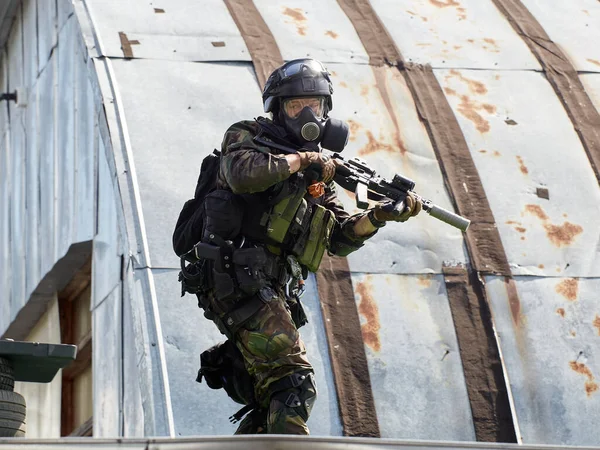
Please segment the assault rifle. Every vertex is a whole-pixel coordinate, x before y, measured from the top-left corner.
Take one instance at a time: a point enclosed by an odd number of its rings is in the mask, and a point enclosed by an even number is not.
[[[344,159],[339,153],[333,153],[332,157],[340,162],[336,169],[334,181],[343,188],[355,193],[357,208],[366,209],[370,206],[368,200],[381,201],[388,199],[394,203],[396,209],[400,212],[404,210],[404,201],[409,191],[423,203],[423,210],[435,218],[466,232],[470,224],[470,220],[447,210],[419,196],[414,192],[415,182],[399,174],[395,174],[391,181],[377,175],[374,169],[368,166],[366,162],[359,158]]]

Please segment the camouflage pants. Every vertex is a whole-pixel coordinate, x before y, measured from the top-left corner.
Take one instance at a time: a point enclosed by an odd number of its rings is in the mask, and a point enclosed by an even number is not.
[[[310,434],[306,423],[307,415],[298,408],[286,406],[280,395],[272,395],[272,384],[298,372],[312,371],[312,367],[306,356],[306,350],[286,304],[284,295],[280,293],[269,302],[264,304],[259,311],[238,330],[235,336],[235,342],[243,356],[246,368],[255,381],[255,396],[261,408],[267,411],[267,434]]]

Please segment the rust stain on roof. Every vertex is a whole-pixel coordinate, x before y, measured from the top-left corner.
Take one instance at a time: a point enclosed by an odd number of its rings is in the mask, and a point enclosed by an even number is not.
[[[572,329],[570,333],[572,337],[576,337],[576,332],[573,330]]]
[[[329,31],[325,32],[325,35],[329,36],[334,39],[336,39],[340,36],[338,34],[331,30],[327,30]]]
[[[528,173],[528,169],[525,165],[521,156],[516,156],[517,160],[519,163],[520,167],[520,171],[525,175],[529,174]]]
[[[519,232],[520,233],[525,233],[527,231],[526,228],[522,227],[515,227],[515,230]]]
[[[543,269],[545,268],[544,264],[540,264],[539,263],[538,268]]]
[[[359,123],[351,119],[347,121],[347,122],[349,126],[350,137],[349,138],[350,141],[355,141],[356,139],[356,134],[362,127]]]
[[[484,83],[479,81],[470,79],[466,77],[456,70],[454,69],[449,71],[450,75],[455,77],[466,83],[471,91],[476,94],[482,95],[487,93],[488,91]]]
[[[488,152],[486,151],[488,150],[482,149],[480,150],[479,151],[479,152],[484,154]]]
[[[561,225],[546,224],[544,227],[551,242],[558,247],[568,246],[572,244],[577,236],[583,232],[583,228],[579,225],[568,222],[565,222]]]
[[[419,275],[417,279],[417,283],[421,286],[426,287],[430,287],[432,283],[432,276],[430,275]]]
[[[493,152],[493,155],[496,157],[500,157],[501,155],[501,153],[496,150]]]
[[[525,206],[525,211],[536,216],[540,219],[545,221],[549,219],[549,218],[542,208],[542,207],[538,205],[529,204]]]
[[[459,4],[456,0],[429,0],[430,3],[435,6],[440,8],[444,8],[452,6],[460,6],[460,2]]]
[[[395,128],[394,139],[397,147],[402,155],[406,153],[407,149],[402,137],[397,115],[391,100],[393,97],[389,90],[388,81],[385,74],[387,69],[384,67],[372,67],[372,68],[376,82],[376,88],[379,90],[381,98],[387,110],[389,116]],[[403,77],[398,71],[394,71],[393,74],[397,79]]]
[[[360,297],[360,302],[358,306],[359,313],[366,319],[366,323],[362,324],[361,329],[364,343],[378,353],[381,349],[381,344],[379,335],[379,331],[381,327],[379,319],[379,312],[378,307],[370,292],[371,285],[370,284],[367,277],[366,281],[357,283],[356,290],[357,293]]]
[[[505,279],[506,289],[508,297],[512,318],[516,326],[519,326],[520,322],[522,322],[523,317],[522,316],[520,299],[518,294],[514,280],[507,277]]]
[[[303,36],[306,35],[306,29],[304,25],[307,20],[301,8],[293,8],[285,7],[283,10],[283,14],[289,17],[293,20],[297,27],[297,33]]]
[[[346,82],[342,81],[339,84],[340,88],[341,87],[347,88],[348,86]]]
[[[456,91],[454,89],[447,87],[443,89],[445,91],[447,95],[451,95],[456,96],[458,95]]]
[[[556,311],[556,313],[560,315],[560,316],[564,318],[565,316],[565,309],[563,308],[558,308]]]
[[[364,97],[368,97],[369,93],[369,86],[365,85],[361,85],[361,90],[360,95]]]
[[[593,322],[593,326],[597,328],[598,330],[598,334],[600,337],[600,317],[597,313]]]
[[[575,301],[577,300],[579,284],[579,280],[575,278],[563,279],[555,288],[555,291],[560,294],[568,300],[571,301]]]
[[[484,119],[482,115],[478,111],[482,109],[482,106],[474,102],[466,95],[461,95],[461,102],[458,106],[458,111],[469,120],[475,124],[477,130],[481,133],[485,133],[490,131],[490,125],[488,121]]]
[[[368,143],[358,151],[359,155],[364,156],[381,150],[389,152],[394,152],[394,147],[391,145],[383,143],[379,141],[375,138],[370,130],[367,130],[366,132]]]
[[[460,20],[465,20],[467,17],[466,13],[466,9],[463,7],[458,7],[457,10],[459,14],[458,15]]]
[[[587,61],[600,67],[600,61],[593,59],[587,59]]]
[[[594,392],[598,391],[599,387],[595,380],[595,379],[591,371],[585,364],[576,362],[577,361],[572,361],[569,363],[572,370],[587,377],[587,380],[585,384],[585,390],[588,397],[590,397]]]

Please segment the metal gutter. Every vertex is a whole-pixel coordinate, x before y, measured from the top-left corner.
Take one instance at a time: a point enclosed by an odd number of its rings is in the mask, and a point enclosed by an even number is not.
[[[216,449],[231,450],[237,449],[244,450],[258,449],[263,450],[312,450],[316,449],[331,450],[363,450],[380,448],[393,449],[426,450],[536,450],[566,450],[570,449],[585,450],[598,450],[600,447],[532,445],[526,445],[495,443],[397,440],[368,438],[295,436],[271,435],[245,435],[241,436],[206,437],[166,439],[103,439],[77,438],[38,440],[7,438],[0,439],[0,446],[6,444],[14,448],[30,450],[60,450],[64,449],[81,450],[97,447],[107,450],[117,449],[188,450]]]

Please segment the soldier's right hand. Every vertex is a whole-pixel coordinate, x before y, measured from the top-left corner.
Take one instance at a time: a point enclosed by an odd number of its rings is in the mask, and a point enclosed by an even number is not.
[[[300,171],[308,169],[317,172],[318,177],[317,181],[322,181],[327,184],[329,182],[334,178],[336,165],[334,160],[323,154],[318,152],[306,151],[301,151],[297,153],[300,155]]]

